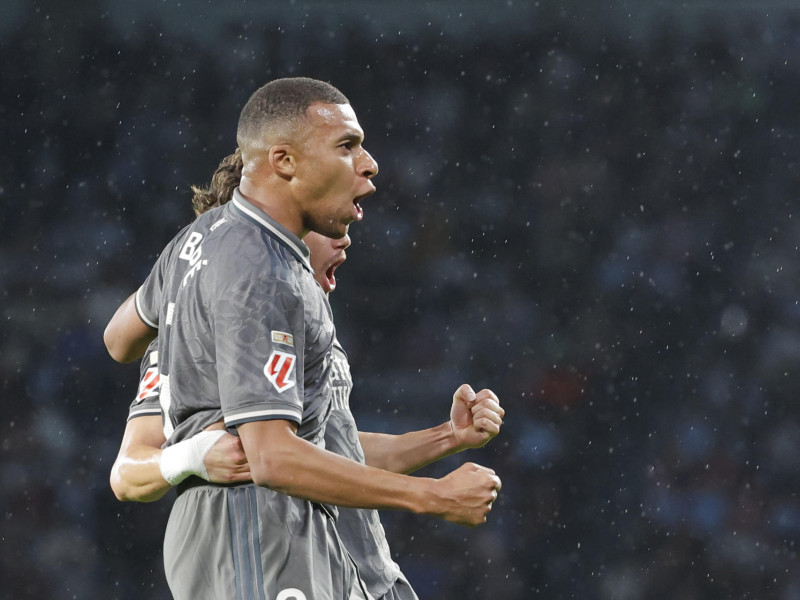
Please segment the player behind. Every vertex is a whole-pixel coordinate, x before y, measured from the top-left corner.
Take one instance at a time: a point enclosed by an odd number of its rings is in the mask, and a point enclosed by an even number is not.
[[[161,447],[165,443],[159,394],[158,350],[155,339],[157,331],[141,321],[133,307],[131,295],[119,308],[106,329],[104,338],[111,353],[113,347],[131,360],[142,357],[141,346],[149,342],[141,364],[140,381],[136,396],[130,407],[128,419],[117,458],[112,467],[110,479],[111,488],[118,500],[148,502],[160,499],[177,483],[192,474],[216,483],[231,483],[251,480],[249,470],[239,437],[225,433],[222,423],[212,425],[204,432],[173,446],[163,455]],[[208,186],[204,188],[193,186],[192,204],[196,216],[228,202],[240,180],[242,166],[241,153],[239,149],[221,161]]]

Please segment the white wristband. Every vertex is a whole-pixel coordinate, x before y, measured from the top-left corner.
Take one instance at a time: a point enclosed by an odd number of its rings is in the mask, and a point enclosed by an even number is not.
[[[208,481],[208,474],[204,462],[204,458],[215,443],[225,434],[225,430],[215,430],[211,431],[203,431],[190,438],[163,449],[159,463],[159,467],[163,478],[173,486],[178,484],[191,475],[196,475]]]

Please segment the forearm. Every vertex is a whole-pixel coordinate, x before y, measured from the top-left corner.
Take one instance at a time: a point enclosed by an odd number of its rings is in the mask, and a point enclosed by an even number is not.
[[[433,490],[436,484],[434,479],[412,477],[382,470],[355,462],[318,447],[296,436],[288,427],[281,429],[274,420],[243,424],[238,429],[250,465],[252,477],[257,484],[294,496],[314,501],[347,507],[381,509],[399,509],[434,515],[443,513]]]
[[[191,475],[217,483],[232,483],[250,480],[249,468],[239,438],[228,434],[215,424],[188,439],[178,442],[162,450],[164,440],[160,416],[142,416],[128,421],[118,456],[113,466],[110,479],[111,486],[118,500],[146,502],[157,500],[165,495],[167,491]]]
[[[359,439],[363,448],[367,464],[377,468],[397,473],[411,473],[437,460],[461,450],[455,437],[450,423],[447,422],[433,428],[397,435],[363,432],[359,432]]]
[[[112,489],[118,500],[125,501],[151,502],[162,498],[173,486],[162,477],[159,465],[162,449],[143,445],[127,447],[126,452],[118,457],[112,469],[110,481]]]

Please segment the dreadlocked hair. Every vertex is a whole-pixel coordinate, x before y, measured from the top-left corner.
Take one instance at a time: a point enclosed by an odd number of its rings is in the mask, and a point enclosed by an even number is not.
[[[195,214],[199,216],[208,210],[225,204],[231,199],[235,188],[239,185],[242,176],[243,164],[241,149],[237,148],[235,152],[222,160],[213,175],[210,184],[205,188],[192,185],[191,188],[194,194],[192,204]]]

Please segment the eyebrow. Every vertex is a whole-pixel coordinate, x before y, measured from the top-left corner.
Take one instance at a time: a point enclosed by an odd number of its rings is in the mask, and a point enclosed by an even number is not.
[[[355,131],[351,131],[344,134],[337,139],[337,143],[348,140],[357,144],[361,144],[364,140],[364,136],[359,132]]]

